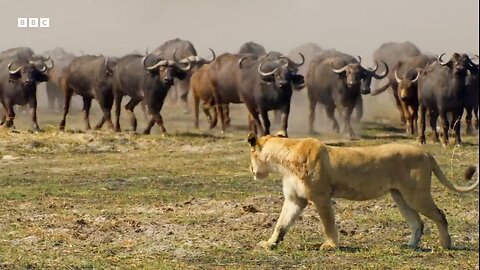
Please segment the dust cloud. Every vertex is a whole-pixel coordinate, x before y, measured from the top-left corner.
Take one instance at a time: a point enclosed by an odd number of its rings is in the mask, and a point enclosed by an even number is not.
[[[1,50],[19,46],[29,46],[39,53],[59,46],[74,54],[87,53],[119,56],[136,51],[143,52],[147,48],[153,49],[167,40],[178,37],[192,41],[200,55],[209,55],[208,48],[214,49],[217,53],[237,51],[244,42],[254,41],[265,46],[267,50],[281,51],[286,54],[294,47],[309,42],[317,43],[322,48],[333,48],[350,54],[363,56],[365,65],[370,65],[373,51],[386,41],[411,41],[424,52],[437,54],[457,52],[478,53],[479,41],[479,0],[452,1],[448,0],[360,1],[328,1],[306,0],[295,1],[277,0],[237,0],[233,1],[197,0],[132,0],[128,1],[106,0],[101,1],[89,0],[80,1],[60,0],[33,0],[13,1],[1,0],[0,15]],[[365,96],[365,117],[378,115],[398,118],[389,92],[376,97]],[[303,93],[298,93],[304,97],[293,100],[291,128],[306,130],[307,103]],[[26,17],[50,17],[50,28],[17,28],[17,19]]]

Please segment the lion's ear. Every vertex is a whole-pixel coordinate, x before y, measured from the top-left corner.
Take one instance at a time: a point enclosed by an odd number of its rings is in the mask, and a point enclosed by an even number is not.
[[[258,141],[257,137],[255,133],[250,132],[247,137],[247,140],[251,147],[255,147],[256,146]]]

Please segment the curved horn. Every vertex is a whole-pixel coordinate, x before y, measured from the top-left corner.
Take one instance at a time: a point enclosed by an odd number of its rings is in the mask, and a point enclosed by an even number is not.
[[[361,57],[357,55],[359,65],[360,64],[361,66],[362,58]]]
[[[142,59],[142,64],[144,68],[145,69],[150,71],[153,70],[162,65],[165,65],[166,63],[166,61],[164,60],[160,60],[155,64],[151,66],[146,66],[145,64],[146,60],[150,54],[145,55]]]
[[[373,68],[368,68],[368,70],[372,72],[376,72],[378,69],[378,63],[375,59],[374,63],[375,61],[375,67]]]
[[[332,71],[338,74],[343,73],[341,72],[345,72],[346,68],[347,70],[348,64],[342,67],[343,68],[335,69],[333,65],[333,61],[332,59],[331,64]]]
[[[421,71],[422,70],[417,70],[417,74],[415,78],[410,82],[413,83],[414,83],[418,81]]]
[[[470,58],[468,58],[469,62],[470,65],[474,67],[477,67],[478,69],[479,65],[479,64],[472,61],[476,58],[478,62],[479,60],[479,56],[477,55],[476,54],[474,59],[474,57]]]
[[[389,68],[387,64],[382,60],[381,62],[382,62],[385,67],[385,68],[384,72],[380,74],[376,74],[376,73],[372,71],[373,75],[373,76],[375,79],[380,80],[386,77],[389,71]]]
[[[243,56],[243,57],[239,59],[238,64],[239,68],[242,69],[243,67],[242,66],[242,62],[248,58],[248,56]]]
[[[191,61],[190,61],[188,57],[179,61],[176,56],[177,48],[175,48],[173,54],[173,60],[175,64],[176,67],[183,71],[189,71],[192,67]],[[187,66],[182,66],[182,65],[184,62],[184,60],[186,60]]]
[[[401,80],[398,76],[396,68],[394,72],[394,73],[396,81],[398,82],[396,83],[400,83],[401,81]]]
[[[443,61],[442,58],[445,54],[446,53],[442,53],[441,55],[437,57],[437,62],[441,64],[443,66],[447,65],[450,61],[450,60],[446,62]]]
[[[305,57],[302,53],[298,52],[299,56],[300,54],[301,59],[302,59],[300,63],[296,63],[292,61],[294,66],[297,67],[298,67],[302,66],[305,62]]]
[[[8,65],[8,69],[10,74],[13,75],[17,73],[21,70],[21,67],[20,67],[15,70],[11,70],[11,66],[13,65],[13,62],[10,62]]]
[[[148,46],[145,50],[145,55],[148,55],[149,53],[149,48]]]
[[[42,64],[42,68],[38,70],[41,72],[44,73],[46,72],[48,68],[47,67],[43,62]]]
[[[206,60],[207,63],[211,63],[212,62],[216,59],[216,55],[213,49],[209,48],[210,51],[212,55],[212,58],[210,60]]]
[[[183,67],[176,62],[175,61],[175,66],[181,70],[184,71],[189,71],[192,67],[192,65],[190,61],[189,62],[188,60],[187,65],[186,67]]]
[[[258,67],[258,71],[260,75],[264,76],[268,76],[274,74],[278,67],[277,67],[271,71],[269,72],[264,72],[261,70],[262,68],[263,63],[261,62]]]
[[[52,69],[53,68],[55,63],[54,62],[52,59],[51,60],[49,56],[48,59],[45,60],[44,63],[47,67],[48,69]],[[51,65],[49,66],[45,63],[51,63]]]
[[[105,57],[105,59],[104,63],[105,67],[108,67],[108,57]]]

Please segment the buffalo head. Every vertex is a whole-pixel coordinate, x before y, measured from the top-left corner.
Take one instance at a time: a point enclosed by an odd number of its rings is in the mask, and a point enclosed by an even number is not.
[[[416,83],[418,80],[420,76],[421,70],[419,69],[411,69],[401,77],[398,77],[397,70],[394,71],[395,78],[398,84],[398,92],[400,99],[404,100],[415,97],[416,93],[415,89]]]
[[[30,61],[27,63],[18,63],[10,62],[7,67],[9,72],[10,76],[9,80],[13,82],[15,81],[19,81],[25,86],[31,86],[35,84],[35,83],[48,81],[48,77],[47,72],[53,67],[54,63],[50,58],[47,58],[43,60],[38,60]]]
[[[212,57],[208,60],[199,56],[193,55],[186,57],[182,59],[178,59],[176,55],[177,49],[174,50],[173,55],[173,60],[178,63],[184,64],[184,65],[189,63],[193,65],[195,67],[199,67],[205,64],[208,64],[212,62],[216,59],[216,55],[213,49],[209,48],[210,51],[212,55]]]
[[[467,75],[467,72],[475,68],[475,64],[472,61],[466,54],[462,54],[454,53],[451,58],[447,61],[446,62],[442,60],[442,58],[445,54],[446,53],[442,53],[441,55],[437,57],[437,62],[443,66],[447,66],[455,75],[463,76]]]
[[[175,78],[182,80],[187,76],[187,72],[193,67],[190,61],[185,64],[176,61],[161,59],[157,59],[153,65],[147,65],[146,63],[149,57],[154,57],[150,54],[143,57],[142,62],[143,67],[148,71],[151,76],[157,76],[161,83],[170,87],[173,83]]]
[[[274,83],[277,88],[283,88],[287,86],[293,85],[294,89],[299,90],[304,89],[304,77],[297,73],[300,66],[304,64],[305,58],[300,52],[299,54],[302,59],[300,63],[296,63],[287,57],[282,55],[278,59],[274,61],[268,60],[264,61],[260,61],[258,68],[258,73],[261,75],[262,81],[269,83]],[[263,66],[267,66],[270,71],[265,71]],[[241,65],[242,58],[239,62],[240,66]],[[268,59],[268,53],[265,59]]]
[[[384,78],[388,73],[389,69],[387,64],[383,61],[382,62],[385,68],[384,72],[378,75],[376,72],[378,68],[378,63],[379,62],[375,61],[375,68],[364,68],[361,64],[361,57],[357,55],[358,59],[358,63],[350,63],[340,68],[336,69],[333,65],[333,60],[331,63],[332,71],[338,74],[344,74],[346,78],[347,87],[351,88],[360,85],[360,89],[361,93],[365,95],[371,93],[370,86],[372,77],[379,80]]]

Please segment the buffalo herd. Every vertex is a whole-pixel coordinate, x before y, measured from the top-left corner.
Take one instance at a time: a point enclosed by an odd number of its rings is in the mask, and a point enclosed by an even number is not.
[[[38,54],[28,47],[11,48],[0,53],[0,124],[6,128],[14,128],[15,105],[28,105],[31,113],[32,129],[36,131],[40,130],[37,120],[37,84],[45,82],[49,109],[56,110],[63,104],[63,117],[59,125],[59,130],[64,130],[72,96],[77,95],[83,99],[85,129],[91,129],[89,115],[93,98],[97,101],[103,113],[102,119],[93,127],[98,130],[106,123],[109,128],[121,132],[120,122],[121,104],[123,97],[128,96],[129,100],[124,108],[130,119],[131,130],[137,131],[137,121],[133,110],[139,103],[149,116],[143,134],[149,134],[155,123],[166,133],[161,111],[162,107],[169,92],[180,100],[185,112],[189,113],[188,94],[192,96],[194,112],[194,127],[198,129],[200,106],[208,119],[210,128],[216,128],[218,121],[223,133],[230,124],[229,104],[244,103],[248,111],[249,129],[260,135],[270,134],[271,123],[268,112],[272,110],[284,136],[288,136],[288,123],[293,93],[305,89],[309,115],[305,131],[314,133],[316,105],[321,105],[336,132],[340,132],[340,126],[335,117],[336,111],[344,125],[343,129],[352,139],[356,135],[351,123],[352,113],[356,111],[353,121],[359,121],[363,113],[363,95],[377,95],[390,88],[400,114],[400,119],[408,134],[418,134],[420,143],[426,143],[425,132],[427,118],[431,127],[434,140],[448,146],[449,129],[455,130],[455,144],[461,144],[460,130],[462,115],[466,114],[466,134],[472,134],[478,129],[479,75],[478,55],[472,56],[462,53],[431,55],[422,52],[411,42],[386,42],[373,52],[373,67],[365,67],[360,56],[354,56],[332,49],[324,49],[311,42],[295,48],[288,55],[268,50],[254,42],[245,42],[237,52],[218,55],[211,49],[211,57],[205,58],[199,56],[193,44],[187,40],[173,39],[149,52],[128,54],[120,58],[100,55],[74,55],[58,48]],[[372,87],[372,78],[384,83],[378,87]],[[437,121],[440,116],[441,139],[437,127]],[[112,106],[115,112],[113,121],[111,114]]]

